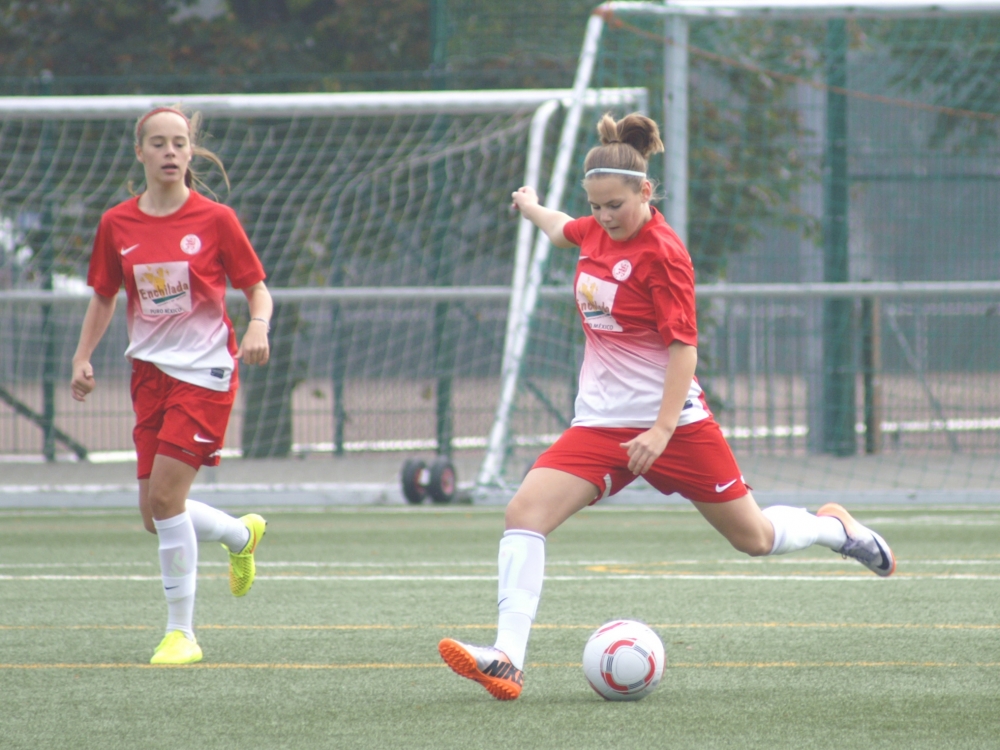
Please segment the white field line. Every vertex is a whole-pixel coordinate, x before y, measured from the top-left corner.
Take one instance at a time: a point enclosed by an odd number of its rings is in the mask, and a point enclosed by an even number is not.
[[[852,564],[838,556],[832,555],[821,558],[799,558],[793,557],[717,559],[702,560],[686,559],[651,561],[606,560],[588,561],[546,561],[546,568],[643,567],[690,565],[803,565],[840,566]],[[257,561],[256,568],[305,568],[320,569],[329,568],[360,569],[483,568],[490,568],[496,565],[496,560],[478,561],[411,561],[395,562],[313,561]],[[1000,555],[994,558],[940,559],[906,559],[902,561],[905,565],[956,566],[1000,565]],[[134,561],[71,563],[72,568],[156,567],[158,563],[154,560],[144,561]],[[65,569],[70,563],[0,563],[0,569]],[[200,560],[198,564],[200,568],[227,567],[228,562]]]
[[[425,663],[357,663],[349,664],[259,663],[202,663],[183,665],[154,665],[142,663],[0,663],[0,670],[6,671],[15,670],[169,670],[173,669],[190,670],[377,670],[447,669],[447,665],[440,662]],[[780,662],[673,662],[668,664],[669,669],[807,669],[828,668],[839,669],[852,668],[903,668],[996,669],[1000,662],[956,662],[910,661],[803,662],[784,661]],[[529,668],[558,668],[580,670],[581,663],[532,663],[527,664]]]
[[[965,518],[923,516],[907,518],[891,518],[887,517],[871,518],[865,518],[865,524],[871,527],[878,527],[884,525],[925,526],[993,526],[1000,525],[1000,519]]]
[[[662,573],[610,573],[602,575],[566,575],[546,576],[544,580],[552,582],[647,580],[743,581],[877,581],[878,577],[867,573],[828,575],[811,575],[801,574],[779,575],[720,573],[711,574],[666,572]],[[498,579],[494,575],[386,575],[299,575],[257,576],[257,580],[287,582],[467,582],[475,581],[494,582]],[[0,575],[0,581],[44,581],[67,582],[99,581],[106,582],[161,581],[160,575]],[[973,574],[897,573],[890,581],[939,580],[1000,581],[1000,574]],[[201,577],[222,577],[222,573]]]

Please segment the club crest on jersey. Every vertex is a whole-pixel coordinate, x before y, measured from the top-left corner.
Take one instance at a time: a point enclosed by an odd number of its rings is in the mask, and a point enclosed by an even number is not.
[[[614,278],[620,281],[625,281],[630,277],[632,270],[631,264],[628,260],[624,259],[615,264],[612,270],[612,274]]]
[[[183,237],[180,242],[180,247],[183,252],[190,255],[198,254],[202,246],[202,242],[198,236],[194,234],[188,234]]]
[[[596,330],[615,332],[622,332],[622,328],[613,317],[612,311],[618,286],[585,273],[580,273],[577,283],[576,294],[578,305],[585,322],[591,329]]]
[[[133,267],[133,272],[142,313],[147,316],[175,315],[190,312],[191,306],[190,280],[188,262],[181,261],[155,264],[138,264]]]

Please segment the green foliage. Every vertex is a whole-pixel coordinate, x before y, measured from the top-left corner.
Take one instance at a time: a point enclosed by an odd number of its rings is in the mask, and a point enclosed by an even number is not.
[[[755,67],[814,80],[820,61],[808,51],[818,49],[823,26],[752,21],[716,22],[693,27],[692,44],[733,60],[749,62],[748,68],[691,54],[690,133],[689,246],[702,282],[725,276],[726,259],[760,237],[762,226],[778,226],[815,235],[819,227],[796,207],[800,187],[816,176],[799,150],[806,132],[794,94],[794,83],[758,72]]]
[[[931,105],[996,115],[992,118],[961,117],[943,112],[937,115],[934,126],[927,134],[927,146],[949,152],[977,153],[1000,142],[1000,17],[991,15],[984,18],[905,21],[883,21],[852,25],[853,46],[881,51],[891,63],[890,83],[906,96]]]
[[[194,0],[122,0],[94,3],[83,0],[70,0],[58,3],[37,0],[33,2],[7,2],[0,6],[0,73],[7,75],[36,75],[44,69],[58,75],[119,75],[140,72],[198,72],[217,64],[219,35],[228,19],[208,21],[193,16],[177,22],[172,20],[178,12],[193,4]]]
[[[692,23],[690,35],[688,246],[694,261],[699,282],[705,283],[724,277],[728,257],[747,248],[770,225],[816,235],[819,229],[814,219],[801,213],[797,203],[799,188],[816,177],[815,170],[800,151],[804,137],[808,134],[794,96],[794,82],[762,71],[814,80],[822,75],[818,50],[822,48],[823,28],[822,24],[711,20]],[[661,29],[626,24],[609,26],[602,43],[596,86],[647,86],[652,116],[663,125],[663,46]],[[653,158],[650,165],[651,175],[662,180],[662,161]]]
[[[197,0],[120,0],[97,3],[79,0],[4,3],[0,8],[0,75],[33,76],[46,69],[58,76],[213,75],[382,71],[423,69],[429,61],[429,0],[367,0],[363,3],[328,0],[228,0],[228,11],[209,19],[192,12]]]
[[[306,71],[345,71],[362,72],[423,69],[429,64],[430,9],[428,0],[367,0],[363,2],[346,2],[331,0],[228,0],[236,21],[236,31],[253,45],[254,53],[250,61],[249,71],[272,72],[279,70]]]
[[[587,21],[596,3],[591,0],[538,0],[528,3],[506,4],[488,0],[448,0],[448,71],[463,82],[475,74],[487,84],[508,87],[558,87],[571,85]]]

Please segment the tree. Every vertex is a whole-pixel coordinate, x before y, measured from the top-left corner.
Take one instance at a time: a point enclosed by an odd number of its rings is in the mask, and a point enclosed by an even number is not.
[[[227,0],[224,13],[208,18],[192,12],[199,0],[112,0],[96,3],[85,0],[38,0],[22,2],[7,0],[0,8],[0,73],[9,76],[35,76],[45,69],[57,76],[200,76],[218,76],[293,73],[373,72],[425,69],[429,62],[429,0],[368,0],[359,3],[342,0]]]
[[[216,40],[227,24],[225,19],[206,20],[199,17],[188,17],[180,21],[173,21],[178,12],[194,4],[194,0],[114,0],[98,3],[76,0],[61,2],[37,0],[25,2],[5,2],[0,8],[0,72],[6,75],[36,75],[42,70],[49,70],[57,76],[105,76],[142,73],[195,73],[217,64]]]

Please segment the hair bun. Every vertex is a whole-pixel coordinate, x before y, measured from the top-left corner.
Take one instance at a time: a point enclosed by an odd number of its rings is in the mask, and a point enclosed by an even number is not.
[[[650,118],[638,113],[631,113],[617,121],[609,114],[605,114],[601,119],[598,125],[598,131],[602,145],[623,143],[633,147],[644,158],[663,151],[663,145],[661,141],[657,124]]]

